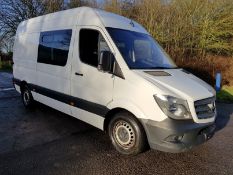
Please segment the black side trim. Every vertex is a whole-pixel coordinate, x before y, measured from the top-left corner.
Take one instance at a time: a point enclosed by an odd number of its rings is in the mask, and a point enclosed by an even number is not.
[[[36,92],[40,94],[62,102],[76,107],[92,113],[99,115],[104,117],[107,113],[109,110],[106,106],[95,103],[79,98],[75,97],[62,93],[45,88],[37,85],[31,84],[29,84],[29,86],[30,90]]]
[[[84,110],[95,114],[104,117],[107,113],[109,110],[106,106],[95,103],[79,98],[75,97],[59,92],[48,89],[37,85],[32,84],[28,84],[28,86],[30,90],[40,94],[51,98],[62,102],[76,107]],[[19,85],[20,87],[21,81],[21,80],[14,78],[13,79],[13,84]]]

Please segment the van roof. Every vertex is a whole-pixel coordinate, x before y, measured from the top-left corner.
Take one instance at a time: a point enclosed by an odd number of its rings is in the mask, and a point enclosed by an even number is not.
[[[134,21],[119,15],[111,13],[98,9],[96,9],[88,7],[78,7],[80,8],[76,8],[57,12],[29,19],[20,23],[17,30],[17,35],[20,33],[30,33],[43,31],[64,29],[71,28],[72,28],[77,25],[84,26],[92,25],[100,27],[108,27],[117,28],[134,31],[148,34],[147,32],[141,25]]]

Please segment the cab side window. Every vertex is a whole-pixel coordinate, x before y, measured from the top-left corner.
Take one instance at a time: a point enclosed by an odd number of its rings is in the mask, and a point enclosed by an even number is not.
[[[82,29],[80,30],[79,41],[79,46],[80,58],[82,62],[92,66],[97,67],[98,65],[98,59],[101,51],[110,51],[110,50],[106,42],[101,34],[101,33],[96,30],[88,29]]]

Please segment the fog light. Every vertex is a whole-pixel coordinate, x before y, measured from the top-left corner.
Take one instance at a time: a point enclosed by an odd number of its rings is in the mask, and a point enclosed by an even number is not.
[[[168,142],[177,143],[181,143],[182,139],[183,139],[183,135],[170,135],[172,136],[168,136],[165,140]]]

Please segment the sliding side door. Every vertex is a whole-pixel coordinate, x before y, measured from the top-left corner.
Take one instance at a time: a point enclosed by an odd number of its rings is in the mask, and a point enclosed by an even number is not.
[[[70,95],[70,75],[71,69],[72,47],[72,41],[73,43],[72,34],[72,29],[66,29],[62,30],[58,30],[42,32],[40,34],[40,41],[38,49],[37,68],[37,84],[33,88],[35,95],[36,100],[38,101],[68,114],[71,114],[71,111],[69,103]]]

